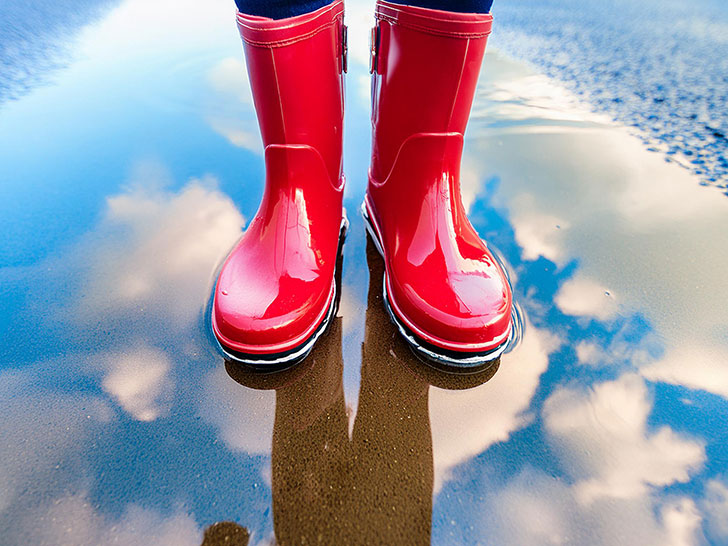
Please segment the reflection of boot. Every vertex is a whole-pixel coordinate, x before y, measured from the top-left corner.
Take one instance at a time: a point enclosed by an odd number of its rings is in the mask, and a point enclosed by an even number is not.
[[[220,522],[212,525],[205,529],[203,539],[202,546],[247,546],[248,544],[250,535],[247,529],[233,522]]]
[[[343,513],[342,500],[350,496],[350,449],[348,437],[348,419],[344,402],[342,377],[343,363],[341,350],[342,322],[339,317],[332,321],[327,333],[314,348],[310,356],[303,365],[273,374],[262,374],[233,362],[226,362],[226,370],[232,379],[249,388],[264,390],[276,389],[276,406],[272,445],[272,473],[273,518],[276,542],[282,545],[292,545],[316,543],[336,544],[336,537],[341,535],[342,521],[348,516]]]
[[[273,435],[272,462],[273,517],[276,540],[281,545],[320,544],[344,544],[348,542],[338,540],[348,519],[357,516],[344,512],[343,500],[356,493],[350,489],[350,449],[348,437],[348,420],[344,401],[342,380],[343,364],[341,352],[341,319],[336,319],[327,335],[316,347],[308,360],[312,362],[310,371],[303,379],[276,390],[276,415]]]
[[[373,34],[373,153],[366,199],[363,208],[370,229],[386,259],[386,303],[402,334],[420,355],[441,366],[468,371],[486,366],[502,353],[511,331],[511,291],[504,273],[468,220],[460,198],[459,171],[465,130],[492,21],[490,14],[455,13],[377,1],[377,26]]]
[[[279,367],[295,363],[307,355],[333,315],[335,298],[334,271],[342,224],[342,196],[343,192],[342,153],[344,41],[343,0],[336,1],[312,13],[279,20],[238,14],[238,23],[244,43],[249,75],[265,149],[266,185],[261,205],[242,238],[223,266],[215,289],[212,321],[215,334],[226,352],[233,359],[261,366]]]
[[[382,307],[381,294],[381,260],[376,256],[372,265],[372,247],[368,245],[368,260],[371,272],[362,356],[361,384],[358,409],[353,434],[355,460],[354,477],[357,493],[351,500],[350,511],[359,514],[356,524],[362,531],[359,539],[352,542],[359,544],[430,544],[433,483],[433,466],[432,443],[428,410],[428,384],[413,373],[405,364],[417,365],[414,356],[398,334]]]

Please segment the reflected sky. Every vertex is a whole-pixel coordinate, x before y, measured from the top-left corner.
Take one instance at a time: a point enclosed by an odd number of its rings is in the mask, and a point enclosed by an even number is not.
[[[588,109],[563,87],[493,49],[488,52],[466,141],[463,194],[475,227],[506,259],[526,323],[523,339],[488,376],[455,378],[424,368],[398,337],[380,302],[382,266],[356,213],[364,193],[369,150],[367,36],[371,5],[350,2],[351,61],[348,75],[345,162],[348,183],[345,200],[352,226],[345,244],[340,315],[309,359],[291,372],[270,377],[253,376],[219,357],[204,319],[216,270],[255,211],[262,193],[263,157],[230,1],[155,3],[127,0],[72,34],[66,66],[19,99],[0,103],[0,330],[0,407],[3,413],[0,476],[0,532],[6,544],[200,544],[209,525],[230,520],[247,529],[250,544],[298,543],[313,533],[360,542],[459,544],[720,544],[728,541],[728,325],[726,284],[728,201],[684,169],[647,150],[640,139]]]

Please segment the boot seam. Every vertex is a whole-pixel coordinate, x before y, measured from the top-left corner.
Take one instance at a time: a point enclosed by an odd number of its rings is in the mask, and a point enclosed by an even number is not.
[[[411,141],[421,137],[450,137],[457,136],[464,139],[464,134],[457,132],[449,132],[426,132],[414,133],[405,138],[400,145],[393,162],[386,175],[379,180],[374,178],[371,172],[371,166],[369,173],[369,179],[374,187],[380,187],[385,185],[391,177],[400,159],[400,157],[405,146]]]
[[[403,22],[395,17],[380,13],[376,13],[377,20],[386,21],[391,24],[433,35],[447,37],[462,39],[474,39],[483,38],[489,36],[491,32],[491,30],[479,32],[463,32],[439,30],[434,28],[407,22]]]
[[[274,48],[288,46],[308,39],[332,27],[336,26],[339,22],[338,19],[299,36],[282,40],[276,40],[272,41],[266,40],[254,40],[247,38],[241,34],[242,40],[247,44],[252,46]],[[243,25],[238,20],[238,24],[242,29]],[[243,27],[246,28],[252,28],[250,27]]]
[[[331,176],[326,167],[326,163],[320,151],[315,147],[308,144],[296,143],[271,143],[264,147],[264,152],[271,148],[284,149],[291,150],[289,149],[307,150],[315,152],[324,167],[329,184],[334,191],[341,193],[345,189],[346,178],[344,173],[340,174],[338,178],[335,179]]]

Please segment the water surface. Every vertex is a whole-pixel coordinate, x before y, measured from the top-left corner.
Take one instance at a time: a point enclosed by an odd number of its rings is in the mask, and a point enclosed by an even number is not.
[[[262,378],[225,363],[212,344],[203,316],[216,269],[255,211],[262,191],[263,158],[238,38],[228,2],[179,2],[176,9],[140,0],[125,0],[63,42],[69,51],[67,65],[0,107],[0,243],[1,353],[0,531],[6,544],[201,544],[206,527],[222,522],[253,544],[300,543],[300,533],[356,543],[511,544],[721,544],[728,541],[728,380],[727,251],[728,201],[695,174],[647,149],[642,139],[593,110],[555,81],[492,48],[488,53],[465,146],[463,196],[477,231],[506,257],[526,323],[524,338],[492,374],[458,379],[431,371],[411,356],[380,305],[382,262],[367,241],[357,210],[365,188],[369,143],[366,43],[370,6],[349,6],[353,58],[347,82],[346,203],[352,224],[345,249],[339,317],[305,364],[285,374]]]

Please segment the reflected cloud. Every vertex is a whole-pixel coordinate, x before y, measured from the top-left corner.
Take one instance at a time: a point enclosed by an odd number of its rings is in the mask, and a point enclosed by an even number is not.
[[[374,10],[375,4],[374,0],[358,0],[347,2],[345,15],[348,28],[348,46],[349,64],[355,63],[368,70],[370,58],[370,49],[369,45],[370,35],[370,30],[374,25]],[[367,91],[370,85],[370,78],[366,76]],[[369,101],[365,105],[369,107]]]
[[[594,113],[590,106],[575,94],[545,75],[521,70],[496,49],[490,48],[487,53],[486,62],[486,74],[496,72],[500,77],[496,79],[490,78],[481,82],[473,112],[473,118],[486,120],[491,122],[507,120],[511,122],[536,121],[543,125],[550,121],[562,123],[609,123],[610,119],[607,115]],[[509,130],[519,130],[519,125],[513,124]]]
[[[715,44],[724,44],[728,43],[728,24],[720,21],[716,21],[699,15],[693,15],[679,21],[675,21],[675,29],[679,32],[684,32],[691,35],[696,38],[703,39]]]
[[[628,373],[613,381],[604,382],[591,387],[560,387],[546,400],[543,410],[543,421],[547,439],[565,475],[561,477],[535,467],[528,461],[517,475],[502,483],[498,478],[500,467],[485,473],[485,481],[479,484],[480,497],[475,512],[483,515],[474,531],[477,537],[488,536],[488,543],[523,546],[550,544],[588,544],[611,546],[662,544],[677,546],[693,545],[704,541],[701,527],[703,520],[695,501],[687,497],[661,494],[661,488],[687,481],[702,468],[705,457],[703,444],[682,437],[666,426],[651,431],[647,423],[654,406],[643,379],[638,374]],[[711,500],[718,513],[722,508],[722,489],[717,487]]]
[[[563,232],[569,228],[568,222],[551,214],[540,212],[540,207],[536,204],[534,196],[529,194],[522,194],[513,200],[511,207],[511,220],[515,234],[516,241],[522,249],[522,259],[530,261],[534,261],[540,257],[544,257],[559,266],[565,265],[567,256],[563,242]]]
[[[600,346],[595,343],[584,341],[580,341],[575,348],[577,356],[578,362],[583,365],[588,365],[592,366],[600,363],[605,355]]]
[[[170,344],[176,354],[190,355],[199,352],[199,345],[189,333],[195,329],[209,293],[212,271],[242,233],[243,218],[229,198],[217,190],[215,178],[193,179],[177,192],[165,189],[172,179],[162,164],[146,161],[136,164],[129,179],[130,187],[122,193],[107,198],[107,207],[99,223],[72,252],[67,275],[81,280],[76,297],[64,303],[53,320],[71,320],[80,336],[93,337],[93,332],[115,332],[114,341],[104,345],[106,352],[92,354],[92,367],[101,371],[101,388],[135,420],[152,421],[169,414],[176,386],[174,361],[163,347]]]
[[[128,506],[123,516],[117,520],[107,518],[95,510],[87,495],[83,493],[74,495],[58,498],[47,506],[39,507],[22,516],[21,521],[16,523],[23,536],[17,536],[18,544],[72,544],[76,546],[95,546],[101,544],[113,544],[123,546],[138,546],[150,544],[162,546],[199,546],[203,534],[192,517],[181,511],[168,517],[163,516],[157,512],[132,505]]]
[[[158,320],[162,319],[178,328],[195,322],[206,299],[212,269],[241,235],[244,219],[228,197],[217,190],[215,179],[208,177],[204,179],[193,179],[177,193],[155,189],[154,180],[148,180],[147,184],[107,199],[107,210],[86,251],[88,266],[85,297],[79,301],[80,315],[90,322],[97,321],[99,317],[115,316],[147,308]]]
[[[694,502],[684,497],[673,498],[661,502],[647,496],[630,499],[596,501],[585,506],[576,499],[572,488],[566,483],[529,466],[504,486],[488,489],[479,510],[483,517],[477,529],[493,544],[528,546],[571,544],[588,544],[596,546],[642,546],[648,544],[676,546],[689,546],[702,542],[701,517]]]
[[[205,379],[205,387],[200,396],[199,414],[205,422],[215,427],[220,438],[232,452],[242,452],[252,455],[261,455],[270,454],[275,414],[275,390],[257,390],[241,387],[230,379],[223,366],[219,366]]]
[[[677,170],[676,165],[662,161],[655,161],[654,154],[643,152],[643,159],[634,148],[636,143],[625,138],[616,145],[620,148],[615,151],[624,153],[620,170],[625,175],[623,188],[615,195],[614,212],[625,220],[639,233],[649,230],[671,231],[674,225],[682,225],[709,220],[720,222],[728,209],[723,199],[719,199],[715,192],[695,186],[695,182],[689,175]],[[659,192],[656,189],[653,180],[660,180]]]
[[[177,361],[169,355],[190,357],[200,353],[197,325],[209,294],[214,269],[241,234],[244,219],[230,199],[217,189],[215,178],[192,179],[177,192],[165,189],[173,180],[164,166],[152,161],[136,163],[129,178],[129,187],[122,193],[108,197],[106,209],[97,226],[65,254],[63,262],[51,261],[38,266],[39,272],[54,271],[53,281],[45,283],[47,293],[27,313],[46,321],[51,332],[59,329],[82,347],[75,350],[88,352],[82,359],[89,362],[88,369],[100,373],[99,386],[134,420],[150,422],[169,414],[176,388]],[[103,340],[99,350],[97,340]]]
[[[618,307],[613,294],[603,286],[594,280],[584,277],[578,274],[564,283],[555,297],[554,302],[564,314],[573,316],[595,318],[602,321],[612,320],[617,314]]]
[[[527,334],[516,350],[502,357],[500,368],[489,382],[481,387],[465,391],[451,391],[431,387],[429,406],[430,410],[436,478],[435,487],[437,492],[449,478],[452,468],[485,451],[495,443],[507,441],[511,434],[532,422],[533,416],[528,411],[541,377],[548,367],[549,355],[560,348],[561,341],[557,336],[544,329],[538,329],[527,323],[526,328]]]
[[[728,352],[722,346],[705,346],[694,348],[690,347],[674,349],[667,353],[662,359],[645,366],[640,370],[643,376],[652,381],[684,386],[693,389],[701,389],[718,395],[728,399]]]
[[[58,386],[74,367],[74,362],[61,360],[37,364],[23,371],[7,371],[0,374],[0,411],[3,415],[0,432],[3,441],[0,445],[0,523],[4,544],[68,544],[94,546],[100,544],[142,545],[153,544],[176,546],[200,544],[201,533],[193,518],[181,509],[167,515],[132,504],[127,505],[119,518],[101,514],[92,500],[89,488],[96,476],[89,475],[88,448],[107,431],[118,424],[114,410],[99,396],[62,392]]]
[[[179,51],[195,55],[219,45],[229,46],[234,43],[236,38],[234,16],[234,8],[225,0],[208,0],[204,5],[194,0],[165,0],[150,2],[143,0],[125,0],[102,21],[85,32],[81,44],[82,52],[93,61],[112,58],[118,62],[126,62],[132,59],[149,58],[149,51],[155,51],[154,61],[168,61],[170,54],[176,53],[175,59],[179,59]],[[134,29],[134,40],[129,39],[129,29]]]
[[[259,134],[252,131],[247,131],[242,128],[247,124],[240,120],[241,117],[231,113],[231,116],[223,115],[208,118],[208,122],[213,130],[223,136],[233,145],[253,152],[260,155],[263,155],[263,147],[261,138]]]
[[[485,497],[479,512],[483,514],[480,524],[482,530],[488,533],[489,542],[493,544],[527,546],[557,545],[566,543],[570,540],[575,543],[581,543],[580,535],[574,532],[576,507],[571,496],[567,485],[533,468],[529,467],[512,479],[502,488],[485,488]]]
[[[248,74],[246,65],[242,58],[234,57],[228,57],[220,61],[211,68],[208,74],[208,81],[212,88],[217,92],[235,99],[239,102],[247,105],[253,107],[253,99],[248,78]]]
[[[174,385],[170,377],[171,362],[165,353],[157,349],[142,346],[125,353],[104,355],[103,359],[108,367],[108,371],[102,381],[102,388],[126,411],[135,419],[142,421],[152,421],[167,414],[170,408]]]
[[[231,57],[223,59],[211,68],[207,76],[208,84],[215,93],[208,101],[206,119],[211,128],[235,146],[246,149],[260,155],[263,153],[263,144],[258,125],[246,66],[242,58],[242,45],[240,58]]]
[[[4,2],[0,8],[0,17],[5,23],[0,31],[0,103],[10,99],[16,99],[36,86],[47,82],[51,74],[68,63],[68,57],[72,57],[72,48],[68,46],[74,42],[77,34],[82,28],[96,21],[104,13],[116,7],[117,0],[80,0],[65,1],[61,0],[44,5],[43,9],[29,10],[26,4],[21,2]]]
[[[681,498],[668,503],[662,507],[660,514],[667,536],[662,539],[664,544],[678,546],[694,544],[700,541],[700,536],[699,527],[702,522],[702,517],[693,501],[687,498]]]
[[[717,542],[728,541],[728,485],[722,481],[715,479],[707,482],[705,495],[701,502],[701,506],[705,514],[708,530],[712,539]]]
[[[33,505],[38,499],[37,486],[42,483],[43,490],[57,492],[60,484],[64,485],[73,479],[68,468],[77,465],[77,455],[86,443],[114,419],[113,409],[101,397],[77,394],[64,394],[38,387],[36,372],[44,366],[38,365],[26,371],[5,371],[0,374],[0,410],[3,416],[0,422],[0,461],[0,528],[9,529],[12,521],[23,509]],[[53,365],[69,365],[62,361]],[[39,428],[38,423],[45,424]]]
[[[582,389],[565,387],[555,391],[544,404],[544,424],[554,448],[559,452],[570,475],[577,480],[576,495],[581,502],[588,504],[602,498],[627,499],[646,494],[650,487],[662,487],[678,482],[687,482],[702,466],[705,460],[705,452],[702,443],[679,436],[667,425],[653,432],[648,430],[647,421],[653,406],[643,379],[638,374],[625,374],[617,380],[598,384],[586,392]]]

